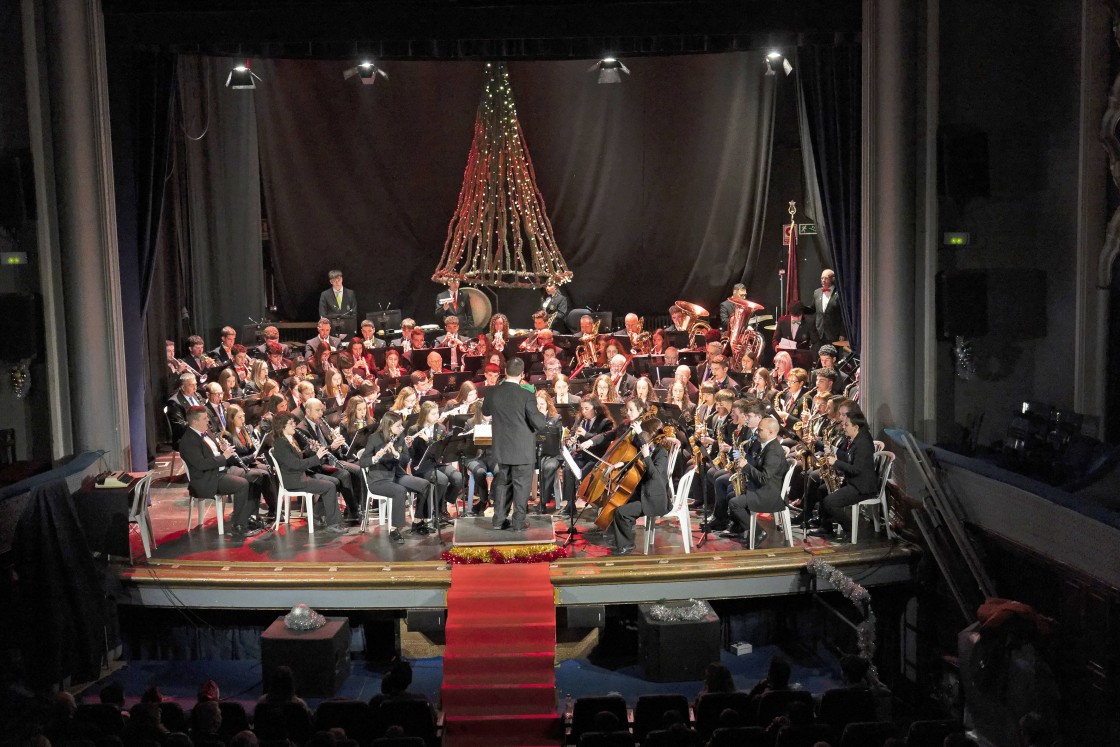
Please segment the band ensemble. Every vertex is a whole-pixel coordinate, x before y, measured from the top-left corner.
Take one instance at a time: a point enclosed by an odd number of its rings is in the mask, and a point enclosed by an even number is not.
[[[825,269],[809,308],[796,301],[774,324],[740,283],[719,307],[718,318],[696,304],[679,301],[669,309],[669,324],[650,331],[636,314],[625,314],[622,330],[610,334],[595,314],[574,308],[560,286],[548,285],[527,330],[513,330],[503,313],[476,320],[467,293],[453,279],[436,298],[437,325],[419,326],[409,318],[387,334],[368,320],[356,327],[356,296],[336,270],[320,299],[317,336],[302,343],[281,342],[277,326],[264,327],[261,341],[238,345],[236,329],[224,327],[219,344],[208,351],[201,337],[191,336],[181,359],[170,339],[165,345],[170,394],[165,411],[170,432],[188,472],[189,489],[197,498],[233,497],[232,540],[256,535],[278,520],[277,489],[313,495],[314,525],[336,535],[361,522],[376,499],[387,499],[391,539],[396,543],[441,530],[452,514],[484,516],[491,504],[494,530],[525,531],[535,471],[537,488],[533,511],[593,518],[615,553],[632,552],[636,518],[663,515],[672,510],[670,484],[692,469],[690,496],[677,496],[703,515],[699,528],[750,543],[751,515],[792,507],[810,534],[827,537],[850,530],[850,506],[877,494],[873,441],[859,405],[859,363],[847,351],[833,272]]]

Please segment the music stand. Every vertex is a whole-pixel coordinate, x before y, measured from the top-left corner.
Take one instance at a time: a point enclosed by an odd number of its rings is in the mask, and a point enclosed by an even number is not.
[[[688,348],[690,343],[690,337],[688,331],[670,330],[663,330],[665,342],[665,346],[677,347],[678,351]]]
[[[650,370],[655,367],[653,359],[659,356],[645,355],[635,355],[630,358],[631,372],[636,376],[650,373]]]
[[[464,355],[461,359],[464,373],[475,375],[483,366],[483,355]]]
[[[706,351],[701,350],[699,351],[680,351],[678,355],[678,364],[693,366],[698,365],[706,359]]]
[[[453,461],[458,462],[460,473],[465,476],[469,473],[464,462],[474,456],[478,449],[473,440],[473,435],[461,433],[442,440],[443,447],[442,458],[444,462]],[[467,496],[465,509],[470,510],[473,496]],[[469,416],[452,416],[452,419],[457,418],[469,418]]]
[[[377,423],[371,423],[355,433],[347,447],[346,454],[347,459],[354,457],[356,452],[355,447],[357,446],[359,451],[364,447],[369,435],[377,430]]]
[[[576,335],[558,335],[554,334],[553,339],[553,343],[563,351],[570,354],[573,350],[579,346],[580,342],[580,336]]]
[[[563,405],[555,405],[558,414],[565,427],[572,429],[579,418],[579,404],[565,404]]]
[[[469,374],[461,373],[446,372],[437,374],[432,377],[432,388],[437,391],[442,392],[456,391],[463,381],[468,381],[470,378]]]
[[[607,311],[588,312],[593,319],[600,322],[600,330],[609,330],[613,325],[613,312]],[[579,320],[577,317],[575,327],[571,327],[574,329],[579,329]]]
[[[413,474],[426,463],[430,462],[434,466],[430,477],[435,478],[435,466],[441,465],[447,439],[441,439],[428,444],[427,448],[419,460],[414,463]],[[440,545],[444,544],[441,523],[439,519],[440,510],[435,504],[434,489],[432,495],[432,502],[429,508],[431,521],[436,532]],[[429,482],[434,485],[439,483],[429,477]]]
[[[287,379],[291,374],[291,368],[286,369],[282,369],[268,372],[268,377],[273,380],[282,385],[285,379]]]
[[[675,376],[676,366],[660,365],[655,366],[651,366],[650,375],[655,384],[659,386],[670,386]]]

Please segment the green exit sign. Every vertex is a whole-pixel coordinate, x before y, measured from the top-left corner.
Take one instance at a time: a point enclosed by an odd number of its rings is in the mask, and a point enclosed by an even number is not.
[[[817,224],[805,223],[803,224],[798,224],[798,232],[800,236],[818,235]]]
[[[967,246],[971,244],[971,240],[970,233],[964,232],[947,232],[943,234],[943,245],[955,247],[959,246]]]
[[[26,252],[2,252],[0,255],[0,263],[11,266],[20,265],[26,265],[28,261],[27,254]]]

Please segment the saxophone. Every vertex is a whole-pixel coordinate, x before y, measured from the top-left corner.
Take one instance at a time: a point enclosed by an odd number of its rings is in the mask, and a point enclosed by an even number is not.
[[[829,464],[827,457],[830,453],[835,453],[835,447],[830,446],[826,446],[818,462],[818,469],[821,479],[827,490],[830,494],[838,490],[842,482],[842,476],[835,469],[834,465]]]
[[[725,452],[720,448],[725,443],[723,437],[723,430],[722,423],[716,430],[716,437],[717,451],[716,455],[713,459],[713,463],[718,469],[725,470],[730,470],[730,451]]]
[[[741,468],[738,463],[734,463],[730,480],[736,495],[742,495],[746,493],[746,481]],[[750,440],[750,432],[748,428],[748,437],[737,444],[737,449],[742,458],[746,456],[746,446]]]
[[[689,442],[693,452],[695,468],[698,472],[703,460],[703,447],[699,440],[704,430],[699,404],[694,410],[693,434],[689,437]]]

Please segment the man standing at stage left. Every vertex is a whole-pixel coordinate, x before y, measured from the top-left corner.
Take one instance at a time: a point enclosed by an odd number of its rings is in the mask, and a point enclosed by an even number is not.
[[[526,520],[528,499],[536,456],[534,432],[544,430],[548,424],[546,418],[538,411],[534,394],[521,386],[524,370],[524,360],[514,356],[506,363],[506,377],[502,383],[488,389],[482,408],[483,415],[491,416],[493,425],[492,457],[497,464],[491,489],[491,495],[494,505],[493,528],[523,531],[529,527]],[[508,519],[511,489],[513,508],[512,522]]]

